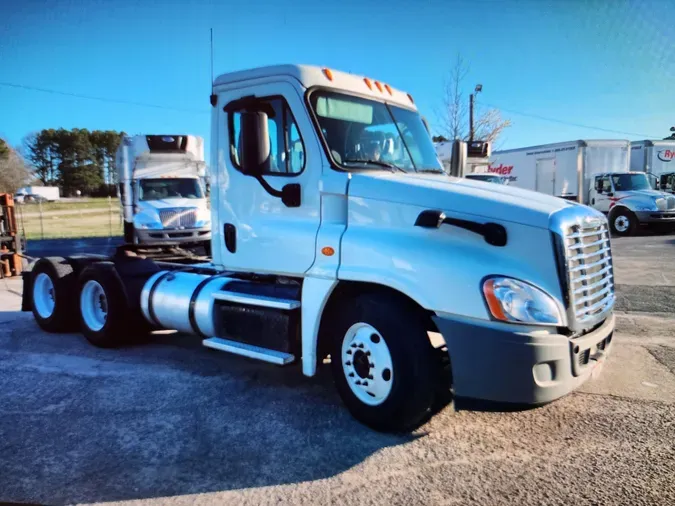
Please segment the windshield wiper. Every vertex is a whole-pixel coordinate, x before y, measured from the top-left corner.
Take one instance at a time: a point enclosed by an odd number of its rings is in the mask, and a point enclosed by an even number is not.
[[[353,163],[370,164],[392,169],[392,173],[397,170],[404,173],[408,173],[404,169],[394,164],[377,160],[371,160],[369,159],[365,160],[347,159],[342,161],[345,163]]]
[[[416,172],[419,173],[427,173],[444,174],[445,172],[441,169],[417,169]]]

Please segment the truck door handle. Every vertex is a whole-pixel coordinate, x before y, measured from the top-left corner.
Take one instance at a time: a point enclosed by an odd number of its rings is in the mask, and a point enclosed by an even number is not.
[[[224,226],[224,239],[227,250],[232,253],[236,253],[236,227],[230,223],[226,223]]]

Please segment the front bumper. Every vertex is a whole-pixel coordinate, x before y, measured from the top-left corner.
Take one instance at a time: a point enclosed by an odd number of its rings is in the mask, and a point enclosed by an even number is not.
[[[188,229],[135,229],[140,244],[149,243],[192,243],[210,241],[211,237],[211,227],[206,228]]]
[[[635,214],[637,218],[640,223],[675,223],[675,209],[667,211],[636,211]]]
[[[599,369],[611,348],[615,319],[612,313],[598,328],[582,336],[573,338],[530,327],[521,330],[513,325],[491,322],[477,322],[473,320],[460,320],[445,316],[437,316],[433,319],[445,340],[450,358],[455,396],[460,397],[519,404],[540,404],[552,401],[565,395],[578,387]]]

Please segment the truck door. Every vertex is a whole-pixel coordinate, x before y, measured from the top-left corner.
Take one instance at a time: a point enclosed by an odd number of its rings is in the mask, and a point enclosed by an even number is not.
[[[594,183],[590,191],[590,197],[589,201],[592,207],[604,213],[609,213],[611,202],[612,202],[611,198],[613,195],[610,177],[606,175],[604,176],[595,176]]]
[[[536,162],[536,191],[551,195],[555,195],[555,158],[548,158],[546,159],[538,159]]]
[[[249,86],[219,95],[218,107],[221,120],[218,126],[218,171],[217,192],[211,189],[218,206],[218,225],[214,221],[213,228],[219,227],[218,236],[214,240],[213,261],[229,269],[261,273],[301,275],[311,267],[315,257],[315,242],[320,223],[320,199],[319,184],[321,176],[320,147],[313,132],[309,117],[298,92],[290,83],[277,82],[255,86]],[[289,208],[278,196],[271,195],[256,178],[242,174],[240,163],[240,131],[241,109],[237,109],[244,98],[254,96],[256,107],[261,103],[268,114],[270,152],[269,168],[261,178],[272,188],[279,191],[287,184],[300,184],[300,205]]]

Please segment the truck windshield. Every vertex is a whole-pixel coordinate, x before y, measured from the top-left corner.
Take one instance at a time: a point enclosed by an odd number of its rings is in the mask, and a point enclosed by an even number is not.
[[[407,172],[443,172],[428,132],[420,116],[417,112],[381,102],[339,93],[321,90],[313,92],[310,96],[311,106],[317,118],[320,130],[334,162],[344,168],[349,169],[400,170]]]
[[[615,174],[611,176],[615,192],[616,191],[624,191],[647,190],[651,189],[651,186],[645,174]]]
[[[163,178],[159,179],[144,179],[140,180],[139,191],[139,201],[146,201],[159,200],[171,198],[176,198],[199,199],[204,198],[204,196],[199,180],[192,178]]]

